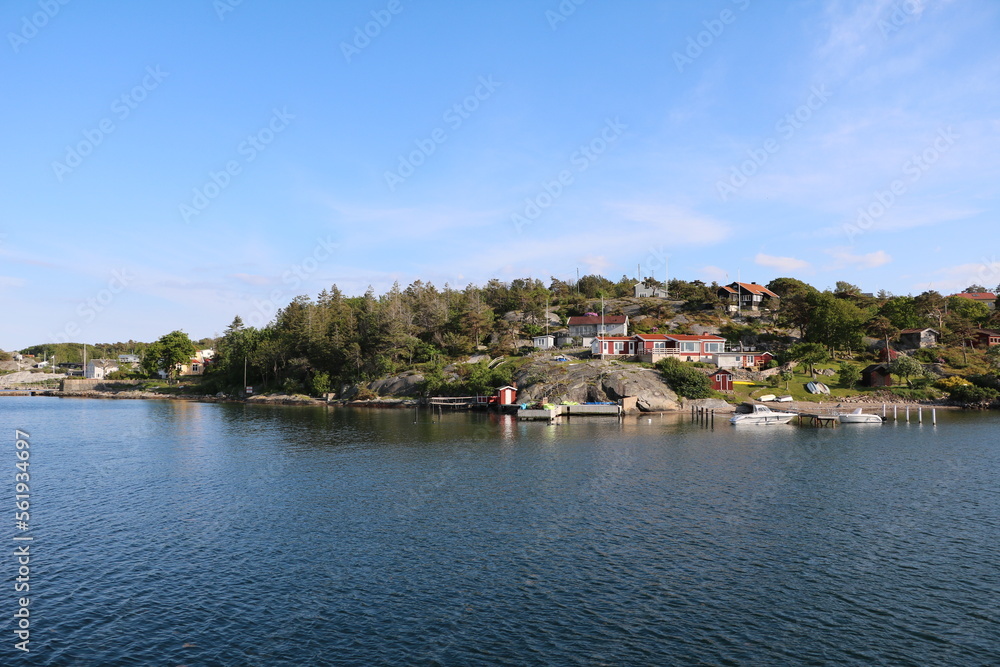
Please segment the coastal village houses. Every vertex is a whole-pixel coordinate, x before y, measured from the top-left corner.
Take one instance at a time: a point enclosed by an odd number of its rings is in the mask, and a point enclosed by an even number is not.
[[[595,313],[589,313],[582,316],[573,316],[569,318],[568,323],[569,334],[574,337],[581,337],[583,346],[589,346],[596,336],[628,336],[628,315],[599,315]]]
[[[717,295],[726,302],[727,310],[731,313],[753,313],[776,308],[779,296],[765,287],[754,282],[749,283],[735,282],[718,288]]]

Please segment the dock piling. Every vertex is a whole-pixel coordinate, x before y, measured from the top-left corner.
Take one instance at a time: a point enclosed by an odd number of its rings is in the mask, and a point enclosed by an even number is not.
[[[906,423],[910,423],[910,406],[906,404]]]
[[[932,408],[931,410],[932,424],[936,426],[936,408]]]
[[[918,406],[918,423],[922,425],[922,406]]]

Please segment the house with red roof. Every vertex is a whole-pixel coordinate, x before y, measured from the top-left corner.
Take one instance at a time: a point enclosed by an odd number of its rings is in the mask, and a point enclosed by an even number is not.
[[[637,341],[637,348],[636,353],[641,361],[652,363],[669,356],[675,357],[683,361],[712,361],[714,355],[725,351],[725,339],[719,336],[711,334],[701,334],[697,335],[689,334],[642,334],[634,337]]]
[[[573,316],[568,319],[569,334],[574,337],[581,337],[585,346],[590,344],[595,336],[628,336],[628,315],[605,315],[589,314],[581,316]]]
[[[987,292],[964,292],[950,296],[966,298],[982,303],[992,310],[996,309],[997,294]]]
[[[748,283],[734,282],[728,285],[721,286],[717,291],[717,295],[726,302],[726,307],[729,312],[748,312],[752,313],[775,308],[780,297],[765,287],[754,282]]]

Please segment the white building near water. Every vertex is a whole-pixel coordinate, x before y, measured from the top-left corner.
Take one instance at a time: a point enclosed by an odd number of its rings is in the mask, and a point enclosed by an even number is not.
[[[117,362],[107,359],[98,359],[88,361],[84,375],[88,379],[106,379],[107,376],[120,369]]]

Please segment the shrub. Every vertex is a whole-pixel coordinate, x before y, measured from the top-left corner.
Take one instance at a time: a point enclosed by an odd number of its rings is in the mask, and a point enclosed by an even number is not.
[[[996,389],[975,386],[970,384],[959,386],[950,392],[951,399],[956,401],[967,407],[985,407],[995,400],[1000,394]]]
[[[926,348],[921,348],[916,350],[912,354],[913,358],[923,363],[936,363],[940,355],[936,351]]]
[[[667,358],[656,363],[657,367],[667,384],[680,396],[692,399],[706,398],[712,396],[711,381],[708,376],[692,367],[686,365],[674,358]]]
[[[321,372],[316,374],[311,381],[313,395],[320,396],[330,391],[330,386],[331,386],[329,374]]]
[[[949,393],[956,388],[962,386],[968,386],[973,384],[961,376],[950,376],[941,379],[935,382],[935,386]]]

